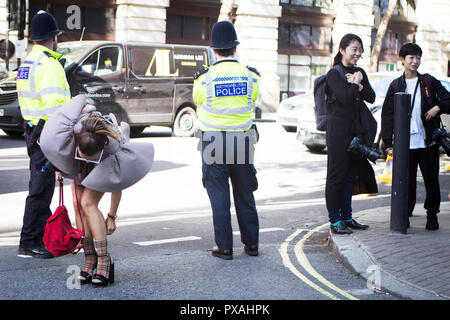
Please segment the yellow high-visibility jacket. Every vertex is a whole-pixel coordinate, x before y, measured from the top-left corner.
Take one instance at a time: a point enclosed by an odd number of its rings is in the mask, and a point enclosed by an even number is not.
[[[20,108],[24,119],[36,125],[40,119],[47,120],[52,113],[57,110],[60,105],[69,101],[71,97],[69,87],[64,70],[61,64],[58,60],[62,57],[60,54],[40,45],[34,45],[31,51],[20,66],[17,76],[17,89]]]
[[[225,59],[217,62],[211,66],[203,69],[196,73],[194,77],[193,98],[197,105],[198,125],[201,131],[247,131],[252,125],[252,114],[255,102],[259,93],[259,82],[260,76],[256,69],[244,66],[237,61],[232,59]]]

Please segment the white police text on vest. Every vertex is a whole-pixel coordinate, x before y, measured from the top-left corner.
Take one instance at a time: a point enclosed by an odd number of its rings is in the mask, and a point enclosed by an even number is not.
[[[214,87],[215,89],[215,96],[218,97],[234,96],[247,95],[247,82],[235,82],[233,83],[216,84]]]

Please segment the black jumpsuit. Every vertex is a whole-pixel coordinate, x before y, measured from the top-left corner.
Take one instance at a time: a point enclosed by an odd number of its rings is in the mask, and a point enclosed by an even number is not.
[[[344,67],[346,73],[354,73],[360,70],[363,74],[363,79],[361,83],[364,89],[359,93],[359,86],[355,84],[351,84],[344,80],[337,70],[331,69],[328,74],[326,82],[327,86],[327,91],[335,98],[334,102],[328,104],[327,127],[326,132],[326,141],[328,152],[326,187],[325,193],[326,197],[326,205],[329,212],[330,222],[334,223],[341,220],[351,219],[351,204],[352,188],[359,161],[368,161],[360,156],[347,151],[350,141],[359,134],[356,123],[359,116],[359,110],[362,104],[361,99],[371,103],[375,102],[375,93],[370,85],[366,74],[363,69],[355,67],[351,68]]]

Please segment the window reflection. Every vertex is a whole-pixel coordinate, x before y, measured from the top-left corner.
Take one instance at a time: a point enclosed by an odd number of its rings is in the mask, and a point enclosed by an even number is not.
[[[280,3],[281,4],[297,5],[304,6],[314,7],[323,8],[330,8],[332,3],[332,0],[281,0]]]

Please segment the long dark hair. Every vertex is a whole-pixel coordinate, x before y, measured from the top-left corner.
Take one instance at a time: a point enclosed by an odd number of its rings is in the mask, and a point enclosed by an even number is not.
[[[355,40],[359,42],[360,43],[363,50],[364,50],[363,45],[363,43],[361,39],[358,35],[350,33],[349,33],[345,35],[344,35],[339,44],[339,47],[338,52],[334,58],[333,66],[334,66],[342,62],[342,55],[339,50],[342,49],[346,50],[345,49],[349,46],[351,42]]]
[[[107,142],[107,138],[108,136],[114,139],[118,140],[118,134],[107,122],[102,116],[93,113],[88,116],[82,120],[82,128],[80,132],[75,135],[75,142],[81,152],[89,156],[94,154],[102,150]]]

